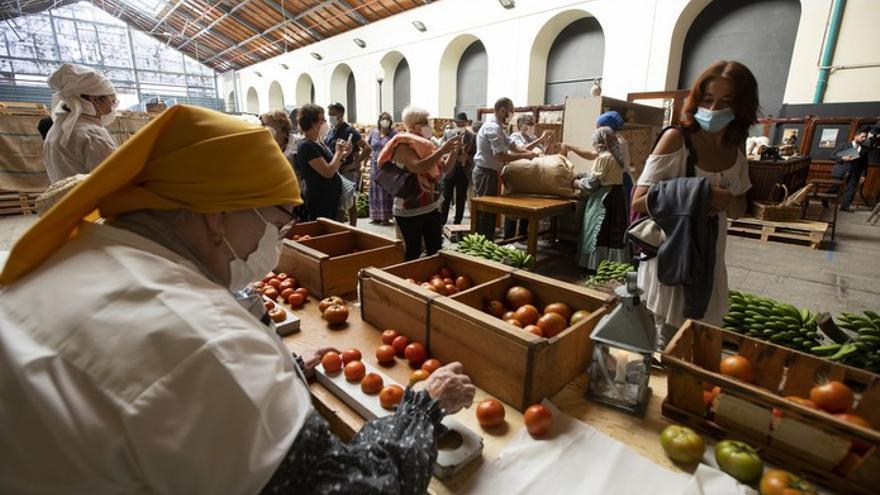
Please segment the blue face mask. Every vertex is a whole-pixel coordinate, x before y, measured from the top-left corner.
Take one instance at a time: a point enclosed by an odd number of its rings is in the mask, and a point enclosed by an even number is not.
[[[699,107],[694,117],[694,119],[706,133],[716,133],[725,129],[735,118],[732,109],[728,108],[713,111],[703,107]]]

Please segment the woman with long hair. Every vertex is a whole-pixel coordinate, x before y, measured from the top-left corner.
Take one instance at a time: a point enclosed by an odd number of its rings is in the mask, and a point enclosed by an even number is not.
[[[647,161],[633,194],[632,207],[636,212],[649,213],[647,197],[650,189],[662,181],[689,176],[688,163],[692,164],[695,177],[705,177],[711,185],[711,193],[707,208],[710,216],[717,216],[717,232],[713,280],[709,302],[702,320],[721,327],[722,317],[727,311],[728,285],[725,261],[727,229],[727,218],[738,218],[746,212],[746,193],[751,187],[748,171],[748,162],[742,151],[749,129],[757,120],[758,106],[758,89],[756,79],[747,67],[735,61],[719,61],[707,68],[696,81],[683,108],[682,127],[668,128],[659,139]],[[658,257],[642,262],[639,268],[639,285],[645,292],[644,299],[658,322],[658,344],[663,347],[683,322],[684,302],[683,286],[664,286],[658,279]]]
[[[379,154],[385,146],[397,133],[392,126],[393,120],[389,112],[382,112],[379,117],[376,128],[371,131],[367,141],[372,151],[371,156],[371,176],[369,192],[369,215],[372,224],[391,225],[393,201],[393,196],[388,194],[376,183],[375,178],[380,166],[377,162]]]

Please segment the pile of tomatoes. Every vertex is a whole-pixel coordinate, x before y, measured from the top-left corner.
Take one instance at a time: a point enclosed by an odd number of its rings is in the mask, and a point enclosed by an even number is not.
[[[447,267],[443,267],[436,273],[430,276],[428,281],[421,282],[411,278],[405,279],[409,282],[418,285],[427,290],[443,295],[449,296],[468,289],[473,286],[473,282],[471,278],[465,275],[456,275],[454,271]]]
[[[252,288],[260,292],[263,296],[265,300],[264,305],[272,321],[277,323],[282,322],[287,318],[286,311],[280,306],[276,304],[279,300],[295,309],[302,308],[308,300],[309,292],[305,287],[299,287],[296,280],[285,273],[268,272],[263,279],[252,284]]]
[[[312,238],[310,235],[306,234],[302,235],[298,234],[295,234],[290,237],[291,240],[296,241],[306,241],[311,239]]]
[[[507,290],[504,301],[495,299],[487,302],[484,308],[485,312],[503,320],[512,325],[541,337],[551,338],[559,334],[569,326],[573,325],[589,316],[589,311],[583,310],[573,311],[568,304],[561,302],[554,302],[546,305],[542,312],[538,310],[534,296],[531,291],[524,287],[514,285]]]
[[[337,296],[331,296],[323,299],[319,302],[319,310],[321,313],[323,318],[331,327],[343,325],[348,320],[349,312],[346,302],[341,298]]]
[[[381,333],[382,344],[376,349],[376,357],[379,364],[388,367],[393,366],[396,362],[395,357],[406,359],[413,371],[410,376],[410,386],[425,379],[442,365],[438,359],[429,359],[427,352],[423,344],[412,341],[407,337],[392,329],[387,329]]]

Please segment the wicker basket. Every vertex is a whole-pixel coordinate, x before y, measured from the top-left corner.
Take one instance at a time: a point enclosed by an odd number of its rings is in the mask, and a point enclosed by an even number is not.
[[[753,202],[755,217],[759,220],[779,222],[790,222],[800,219],[801,213],[801,207],[797,206],[785,206],[785,202],[788,197],[788,188],[783,184],[778,183],[773,186],[770,197],[771,201],[764,202],[760,201]],[[772,198],[777,188],[782,188],[784,195],[780,202],[772,202]]]

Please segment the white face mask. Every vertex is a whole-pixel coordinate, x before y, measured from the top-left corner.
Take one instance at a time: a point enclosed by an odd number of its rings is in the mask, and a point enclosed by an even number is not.
[[[334,128],[338,126],[339,122],[339,118],[336,116],[330,115],[328,121],[329,119],[329,125]]]
[[[108,114],[102,116],[100,120],[101,120],[101,124],[104,128],[112,124],[115,120],[117,116],[116,110],[112,111]]]
[[[319,136],[322,141],[329,133],[330,129],[330,128],[327,122],[325,121],[321,126],[319,130]]]
[[[390,120],[384,119],[380,121],[380,126],[383,128],[389,128],[391,124]]]
[[[431,139],[433,136],[433,130],[429,127],[425,126],[421,126],[421,135],[426,139]]]
[[[529,126],[526,128],[526,132],[529,136],[533,136],[535,133],[536,126]]]
[[[265,229],[258,243],[256,250],[248,255],[246,260],[242,260],[225,237],[222,239],[235,258],[229,262],[230,278],[228,288],[232,291],[238,291],[276,267],[281,252],[282,242],[279,238],[279,228],[267,221],[263,217],[257,210],[253,210],[265,224]]]

